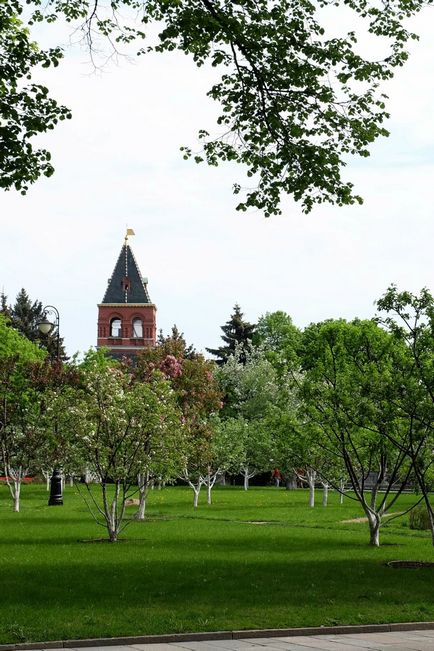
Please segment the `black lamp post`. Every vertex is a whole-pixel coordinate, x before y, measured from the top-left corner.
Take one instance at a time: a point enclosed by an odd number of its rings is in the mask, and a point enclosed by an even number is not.
[[[53,306],[49,305],[43,308],[44,318],[39,322],[38,326],[40,333],[47,336],[55,330],[56,330],[56,359],[58,363],[60,359],[60,332],[59,330],[60,318],[58,310]],[[50,483],[50,495],[48,505],[63,505],[62,484],[62,480],[60,471],[58,468],[54,468]],[[51,320],[47,316],[53,315],[55,319]]]

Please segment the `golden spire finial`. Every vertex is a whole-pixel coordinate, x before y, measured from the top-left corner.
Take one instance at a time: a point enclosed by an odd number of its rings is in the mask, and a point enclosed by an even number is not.
[[[135,235],[135,233],[133,229],[127,227],[126,231],[125,240],[125,245],[126,245],[128,241],[128,237],[131,236]]]

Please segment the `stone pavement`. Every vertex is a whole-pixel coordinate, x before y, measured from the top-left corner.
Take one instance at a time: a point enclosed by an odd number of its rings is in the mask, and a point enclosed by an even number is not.
[[[70,647],[68,651],[143,651],[369,651],[434,651],[434,630],[414,630],[412,631],[376,632],[372,633],[312,635],[308,636],[301,635],[288,637],[246,638],[225,640],[185,641],[166,643],[161,643],[82,647]],[[64,647],[57,649],[50,649],[50,651],[66,651]],[[38,650],[37,643],[33,649]],[[26,645],[28,651],[30,645]]]

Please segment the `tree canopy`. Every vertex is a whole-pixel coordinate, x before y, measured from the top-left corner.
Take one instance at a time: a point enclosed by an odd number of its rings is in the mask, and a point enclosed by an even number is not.
[[[34,147],[32,143],[35,137],[53,128],[59,121],[71,117],[70,111],[50,97],[48,89],[43,85],[30,82],[33,69],[40,65],[44,67],[57,66],[63,54],[60,48],[52,48],[46,51],[40,50],[37,44],[30,39],[29,31],[20,19],[23,9],[19,0],[7,0],[0,3],[0,187],[7,190],[13,188],[25,194],[29,185],[34,182],[42,175],[51,176],[54,171],[51,161],[51,155],[46,149]]]
[[[178,50],[192,57],[197,66],[208,64],[222,72],[207,94],[221,106],[215,134],[199,129],[200,151],[183,146],[184,157],[215,166],[228,161],[242,164],[253,181],[249,190],[238,181],[232,186],[235,194],[246,193],[237,207],[240,211],[251,207],[263,210],[266,216],[279,213],[282,195],[291,195],[308,213],[315,204],[326,202],[339,205],[361,203],[362,199],[341,173],[351,155],[368,156],[370,145],[380,136],[389,135],[383,124],[388,116],[382,85],[408,57],[407,44],[415,36],[406,27],[406,20],[434,0],[394,0],[380,4],[374,0],[319,0],[315,2],[295,0],[200,0],[114,0],[108,4],[87,0],[33,0],[33,21],[44,20],[53,21],[60,16],[81,25],[91,52],[96,53],[94,39],[102,34],[114,48],[149,37],[154,23],[160,29],[156,42],[138,46],[138,54]],[[27,137],[53,126],[57,120],[69,116],[67,110],[48,99],[46,88],[32,86],[17,96],[16,84],[36,63],[57,64],[61,54],[58,49],[43,53],[33,46],[16,18],[22,9],[17,0],[2,4],[5,24],[2,30],[7,64],[11,67],[10,81],[2,90],[8,123],[5,131],[6,157],[2,162],[3,185],[26,189],[25,182],[36,178],[41,169],[46,173],[53,172],[44,151],[36,159]],[[377,39],[384,54],[377,59],[364,55],[360,42],[366,34]],[[352,14],[350,22],[358,28],[337,35],[326,26],[346,12]],[[13,111],[12,106],[25,107],[25,111]],[[17,55],[15,45],[20,38],[22,42]]]

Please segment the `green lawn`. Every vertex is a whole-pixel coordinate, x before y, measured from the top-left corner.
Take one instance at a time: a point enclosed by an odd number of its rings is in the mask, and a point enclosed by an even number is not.
[[[307,508],[307,492],[270,488],[262,489],[216,488],[212,507],[205,504],[205,493],[197,513],[191,508],[192,494],[188,488],[170,488],[150,493],[147,522],[133,522],[124,534],[126,541],[115,544],[82,542],[106,535],[93,522],[74,488],[66,488],[64,507],[47,507],[45,486],[24,486],[21,514],[13,514],[5,485],[0,485],[0,642],[24,641],[230,629],[434,620],[434,568],[396,570],[384,566],[388,559],[434,560],[434,551],[428,533],[409,530],[406,517],[392,522],[381,534],[382,548],[369,548],[367,524],[345,524],[340,521],[362,515],[356,503],[347,499],[342,507],[333,493],[325,510],[320,504],[314,509]],[[396,510],[401,510],[415,498],[404,495]]]

